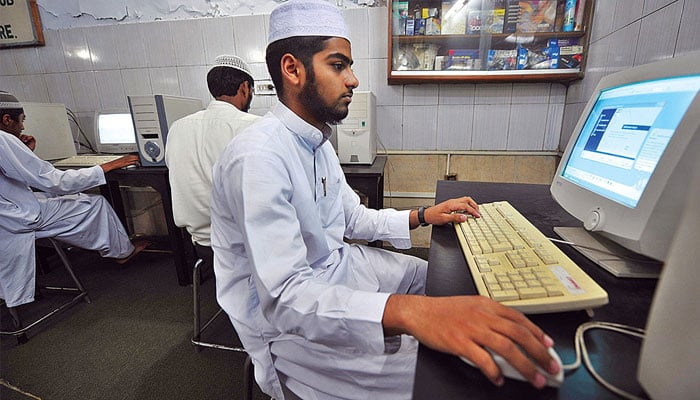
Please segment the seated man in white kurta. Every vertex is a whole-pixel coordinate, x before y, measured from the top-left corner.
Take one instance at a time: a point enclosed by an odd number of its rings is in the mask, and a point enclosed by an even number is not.
[[[207,73],[207,84],[213,99],[205,109],[175,121],[169,130],[165,153],[166,163],[169,169],[174,221],[177,226],[186,228],[198,250],[198,255],[205,258],[211,251],[200,247],[210,248],[210,200],[212,180],[212,168],[226,145],[232,138],[261,117],[248,113],[253,97],[254,81],[248,63],[234,55],[221,55],[216,57],[214,66]]]
[[[113,258],[123,264],[149,244],[142,241],[132,244],[126,232],[114,211],[102,196],[91,196],[78,192],[107,183],[104,172],[138,163],[138,156],[128,155],[101,166],[72,170],[61,171],[32,153],[37,142],[32,135],[23,135],[25,115],[20,102],[11,94],[0,90],[0,298],[4,299],[8,307],[13,307],[33,301],[35,292],[35,239],[52,237],[70,245],[99,252],[101,256]]]
[[[418,341],[431,348],[472,359],[495,384],[503,384],[503,376],[483,346],[489,347],[510,361],[517,361],[519,371],[536,387],[543,387],[546,382],[516,344],[530,354],[551,373],[559,372],[547,350],[553,341],[523,315],[483,296],[435,297],[424,296],[427,262],[415,257],[366,246],[346,243],[343,239],[386,240],[399,249],[410,247],[409,230],[424,224],[442,224],[467,220],[460,210],[478,217],[478,204],[469,197],[449,200],[424,210],[372,210],[363,206],[345,179],[337,157],[329,141],[331,124],[346,118],[354,89],[360,84],[350,67],[353,63],[348,33],[338,7],[325,1],[290,0],[280,5],[271,13],[266,61],[280,101],[273,110],[230,141],[214,168],[212,196],[212,247],[214,251],[217,297],[232,322],[255,367],[256,380],[264,392],[277,399],[407,399],[411,397]]]

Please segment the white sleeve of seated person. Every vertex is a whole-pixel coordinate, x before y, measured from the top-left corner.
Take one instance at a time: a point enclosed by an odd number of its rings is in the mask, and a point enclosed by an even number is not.
[[[0,166],[3,174],[7,177],[23,183],[33,188],[57,195],[77,193],[106,183],[103,170],[98,166],[94,167],[69,170],[64,171],[54,168],[52,164],[39,158],[25,145],[17,137],[1,132],[0,144],[3,150],[0,160]]]

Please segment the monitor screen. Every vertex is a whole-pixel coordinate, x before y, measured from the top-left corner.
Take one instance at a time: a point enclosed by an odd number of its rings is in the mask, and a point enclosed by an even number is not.
[[[101,153],[128,153],[137,151],[136,140],[133,121],[130,112],[103,112],[97,112],[95,124],[95,135],[97,143],[97,150]]]
[[[700,74],[638,82],[601,90],[586,121],[562,172],[564,178],[616,202],[632,208],[636,206],[677,127],[700,88]]]

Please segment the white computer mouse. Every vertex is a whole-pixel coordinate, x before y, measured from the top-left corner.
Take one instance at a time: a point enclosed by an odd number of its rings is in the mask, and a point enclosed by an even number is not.
[[[536,364],[535,365],[537,369],[546,379],[547,386],[558,387],[563,383],[564,377],[564,373],[561,360],[559,356],[556,352],[553,347],[549,347],[549,352],[553,359],[559,364],[560,368],[559,373],[555,375],[549,373]],[[487,350],[492,356],[495,362],[499,367],[503,375],[506,377],[523,381],[527,381],[521,374],[502,357],[488,349]],[[463,357],[459,357],[464,361],[475,368],[477,366],[468,359]]]

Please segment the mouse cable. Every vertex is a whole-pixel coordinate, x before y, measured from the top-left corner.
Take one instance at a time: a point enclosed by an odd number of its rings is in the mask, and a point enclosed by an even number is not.
[[[594,321],[595,322],[587,322],[582,324],[577,328],[574,341],[576,354],[576,361],[572,364],[567,364],[563,365],[564,370],[568,371],[576,369],[581,365],[581,360],[588,371],[602,386],[614,393],[626,399],[635,400],[645,400],[645,398],[636,396],[621,389],[611,384],[596,372],[590,360],[590,356],[586,347],[584,334],[587,330],[598,329],[608,330],[640,338],[644,338],[644,329],[634,327],[615,323]]]

